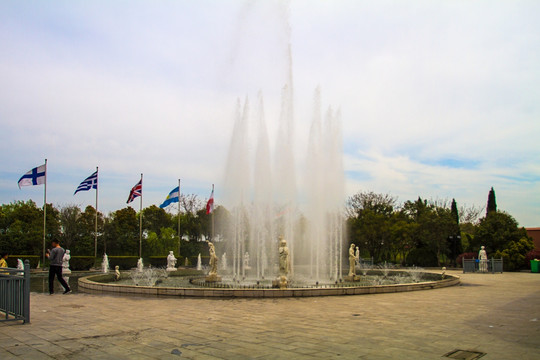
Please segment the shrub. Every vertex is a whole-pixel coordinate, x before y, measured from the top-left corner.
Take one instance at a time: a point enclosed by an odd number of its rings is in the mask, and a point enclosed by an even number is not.
[[[139,258],[136,256],[108,256],[110,269],[114,269],[117,264],[121,270],[128,270],[133,268],[137,266],[137,263]]]
[[[478,256],[478,254],[474,252],[470,252],[466,253],[463,253],[458,256],[456,260],[457,264],[457,266],[462,266],[463,264],[463,259],[470,259],[477,258]]]
[[[437,255],[433,252],[426,248],[416,248],[412,250],[407,256],[406,261],[407,265],[411,266],[413,265],[423,267],[434,267],[438,266]]]
[[[28,259],[30,262],[30,267],[33,268],[37,268],[38,263],[40,263],[41,257],[42,256],[32,255],[12,255],[10,254],[7,260],[8,266],[16,269],[18,262],[19,257],[23,262]]]
[[[526,261],[526,255],[532,250],[534,246],[532,240],[528,238],[523,238],[518,241],[513,241],[509,243],[507,248],[501,251],[497,251],[494,256],[496,258],[504,258],[504,267],[506,271],[516,271],[529,268],[529,262]]]
[[[150,256],[148,259],[148,263],[153,267],[166,267],[167,265],[167,256]],[[177,259],[177,267],[180,266],[180,265]]]
[[[71,256],[69,264],[71,265],[69,266],[72,271],[83,271],[88,270],[95,265],[95,257],[93,256]]]
[[[535,249],[528,252],[525,257],[525,261],[528,262],[531,260],[537,259],[540,260],[540,251],[539,249]]]

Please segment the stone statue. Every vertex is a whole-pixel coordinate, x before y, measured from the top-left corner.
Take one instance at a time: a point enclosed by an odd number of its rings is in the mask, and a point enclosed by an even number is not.
[[[120,280],[121,276],[119,269],[119,267],[117,264],[115,267],[115,279],[116,281]]]
[[[170,251],[168,256],[167,257],[167,271],[176,271],[176,264],[177,260],[174,255],[173,251]]]
[[[279,266],[280,276],[287,276],[290,269],[290,262],[289,249],[288,249],[286,240],[281,236],[280,235],[279,258]]]
[[[218,258],[216,254],[214,244],[208,241],[210,260],[209,262],[210,268],[209,274],[211,275],[216,274],[217,276],[217,270]]]
[[[71,272],[71,270],[69,268],[70,254],[70,250],[66,250],[62,260],[62,268],[63,266],[62,273],[65,274],[70,274]]]
[[[355,257],[356,262],[356,266],[360,267],[360,251],[358,246],[356,246]]]
[[[244,269],[249,270],[250,268],[250,264],[249,266],[250,260],[250,256],[248,252],[246,251],[244,255]]]
[[[209,263],[210,267],[210,270],[207,277],[206,278],[206,282],[214,282],[221,281],[221,277],[220,276],[219,277],[217,272],[218,268],[218,258],[216,254],[214,245],[212,242],[208,242],[210,259]]]
[[[351,244],[351,245],[349,249],[349,272],[348,276],[350,277],[354,277],[356,275],[355,268],[356,259],[355,248],[355,244]]]
[[[480,250],[478,255],[479,261],[479,271],[482,272],[486,272],[488,271],[487,260],[488,260],[486,251],[484,246],[481,246],[481,250]]]

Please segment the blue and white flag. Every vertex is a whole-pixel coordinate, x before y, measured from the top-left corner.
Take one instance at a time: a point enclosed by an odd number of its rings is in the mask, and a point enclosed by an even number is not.
[[[87,191],[91,189],[97,189],[98,185],[98,172],[96,171],[91,175],[84,180],[80,184],[77,188],[74,194],[74,196],[77,192],[82,191]]]
[[[22,186],[29,186],[45,184],[46,180],[46,164],[36,167],[29,171],[25,174],[19,179],[18,183],[19,189]]]
[[[163,203],[158,207],[163,208],[164,208],[174,202],[179,202],[179,187],[176,187],[171,191]]]

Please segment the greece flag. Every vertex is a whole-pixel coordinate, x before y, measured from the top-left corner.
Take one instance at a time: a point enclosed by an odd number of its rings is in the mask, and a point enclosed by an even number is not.
[[[179,202],[179,187],[177,187],[173,189],[166,198],[164,202],[159,206],[160,208],[164,208],[174,202]]]

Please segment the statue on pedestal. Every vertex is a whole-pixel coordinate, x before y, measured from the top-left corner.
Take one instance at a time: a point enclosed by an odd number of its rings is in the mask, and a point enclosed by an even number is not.
[[[488,271],[488,267],[487,260],[488,262],[487,253],[484,246],[481,246],[481,250],[480,250],[478,255],[479,263],[479,271],[482,272],[486,272]]]
[[[215,251],[215,248],[212,242],[208,242],[210,259],[209,263],[210,267],[210,270],[208,275],[206,278],[206,282],[216,282],[221,281],[221,277],[219,276],[217,272],[218,258]]]
[[[174,255],[173,251],[170,251],[168,256],[167,257],[167,266],[166,270],[169,271],[176,271],[176,264],[177,260]]]
[[[69,268],[69,262],[71,257],[70,254],[70,250],[66,250],[62,260],[62,273],[65,274],[70,274],[71,272],[71,270]]]
[[[281,236],[280,235],[279,257],[279,267],[280,275],[283,276],[287,276],[290,269],[290,262],[289,249],[288,249],[286,240]]]

